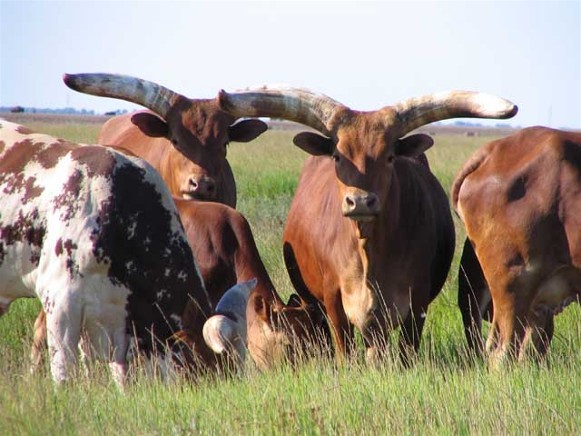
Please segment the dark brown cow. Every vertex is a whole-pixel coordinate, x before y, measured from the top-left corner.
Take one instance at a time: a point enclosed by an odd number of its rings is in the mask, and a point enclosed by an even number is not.
[[[492,324],[486,346],[493,367],[510,358],[524,359],[529,344],[542,356],[547,350],[553,331],[553,316],[579,297],[581,290],[581,134],[540,127],[531,127],[505,138],[488,143],[474,154],[459,173],[452,187],[453,204],[466,227],[467,234],[473,245],[491,293],[494,311]]]
[[[236,187],[230,166],[226,158],[227,145],[230,141],[249,142],[268,129],[266,124],[259,120],[243,120],[234,124],[237,118],[221,110],[217,99],[190,99],[154,83],[129,76],[109,74],[65,74],[63,79],[66,85],[77,91],[98,96],[118,98],[139,104],[151,110],[118,116],[107,121],[99,134],[98,143],[120,146],[145,159],[161,173],[174,197],[215,201],[236,207]]]
[[[350,323],[362,331],[367,348],[367,357],[373,359],[383,347],[387,330],[402,325],[402,350],[418,347],[428,305],[439,292],[445,280],[454,251],[454,230],[446,195],[427,167],[415,158],[432,145],[432,139],[424,135],[403,136],[419,126],[438,120],[457,117],[484,117],[505,118],[516,114],[516,107],[511,103],[493,96],[468,92],[450,92],[415,98],[371,112],[354,111],[328,97],[303,90],[290,89],[280,90],[259,89],[231,94],[221,92],[222,107],[238,116],[274,116],[300,122],[321,131],[326,137],[306,132],[295,136],[294,143],[313,155],[305,164],[289,214],[284,235],[285,258],[293,283],[304,298],[313,297],[324,304],[340,353],[344,354],[351,335]]]

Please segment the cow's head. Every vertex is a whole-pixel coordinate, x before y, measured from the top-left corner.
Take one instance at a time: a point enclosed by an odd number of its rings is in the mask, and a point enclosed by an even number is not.
[[[67,86],[77,91],[93,95],[123,99],[146,107],[153,112],[139,112],[132,117],[132,121],[146,136],[167,138],[183,156],[179,167],[182,180],[177,182],[184,198],[195,198],[205,200],[216,200],[218,193],[218,184],[222,178],[232,177],[230,168],[226,160],[227,146],[229,142],[250,142],[268,129],[264,122],[254,119],[244,120],[234,123],[238,118],[220,109],[218,99],[190,99],[155,83],[133,77],[113,74],[64,74],[63,79]]]
[[[188,304],[182,318],[183,329],[174,334],[170,341],[170,345],[174,351],[179,363],[192,375],[211,369],[221,371],[228,369],[239,370],[244,364],[246,353],[247,328],[246,324],[246,309],[249,295],[256,285],[258,280],[254,279],[236,285],[226,291],[218,303],[212,316],[207,317],[194,301]]]
[[[291,295],[286,305],[277,300],[267,300],[260,293],[251,294],[247,309],[248,331],[248,348],[252,358],[259,368],[266,369],[286,360],[292,363],[304,357],[308,357],[311,350],[320,349],[321,342],[329,344],[330,340],[328,327],[323,312],[318,306],[307,303],[295,294]],[[314,347],[315,342],[319,347]]]
[[[403,137],[408,133],[422,125],[441,120],[458,117],[509,118],[516,114],[517,107],[507,100],[486,94],[463,91],[444,92],[406,100],[395,105],[368,112],[355,111],[328,97],[305,90],[292,88],[278,89],[263,88],[232,93],[221,91],[219,98],[222,108],[238,116],[267,116],[283,118],[299,122],[314,128],[323,134],[304,132],[295,136],[294,143],[312,155],[327,155],[334,159],[343,215],[359,223],[373,221],[381,212],[389,192],[394,165],[398,156],[417,157],[433,144],[431,138],[420,134]]]

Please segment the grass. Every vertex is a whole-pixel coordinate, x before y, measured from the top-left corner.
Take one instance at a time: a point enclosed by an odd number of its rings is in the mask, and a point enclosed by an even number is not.
[[[361,359],[341,365],[325,358],[307,361],[296,367],[286,364],[262,374],[250,365],[245,374],[227,379],[205,378],[194,384],[179,380],[169,385],[154,379],[139,376],[124,394],[113,385],[105,365],[98,365],[90,377],[81,376],[56,390],[47,374],[28,375],[28,352],[32,337],[32,324],[39,306],[35,300],[19,300],[12,305],[10,313],[0,319],[0,434],[245,434],[359,434],[363,433],[492,434],[576,434],[581,427],[581,311],[579,305],[570,306],[556,320],[555,335],[547,361],[540,365],[526,364],[490,374],[483,363],[466,358],[460,314],[456,304],[457,268],[464,235],[462,226],[457,223],[457,252],[444,291],[430,307],[420,353],[414,366],[405,370],[394,358],[377,367],[368,367]],[[271,131],[250,144],[230,144],[229,155],[238,183],[239,207],[251,224],[260,252],[278,290],[285,296],[293,290],[282,261],[281,236],[287,211],[306,154],[292,146],[292,132]],[[437,135],[428,156],[433,170],[448,192],[454,176],[468,156],[491,137],[464,137],[456,135]],[[76,141],[93,142],[99,125],[86,125],[45,123],[31,128]]]

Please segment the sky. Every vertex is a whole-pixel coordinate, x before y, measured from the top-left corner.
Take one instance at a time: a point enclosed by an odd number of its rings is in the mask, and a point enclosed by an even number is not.
[[[139,109],[137,105],[118,100],[84,95],[68,89],[62,82],[62,73],[102,72],[127,74],[156,82],[191,98],[214,98],[220,89],[230,91],[255,85],[282,84],[307,88],[326,94],[353,109],[372,110],[412,97],[452,89],[483,91],[507,98],[519,106],[519,113],[506,123],[516,126],[542,125],[559,128],[581,129],[581,1],[540,1],[353,1],[54,1],[0,0],[0,106],[88,109],[99,113],[120,109]]]

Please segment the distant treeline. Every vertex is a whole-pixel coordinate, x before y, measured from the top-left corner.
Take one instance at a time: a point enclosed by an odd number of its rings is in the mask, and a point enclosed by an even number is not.
[[[12,106],[10,107],[0,106],[0,112],[23,113],[44,113],[51,114],[74,115],[101,115],[92,110],[88,110],[84,109],[78,110],[74,108],[36,108],[32,107]],[[105,112],[103,115],[117,115],[127,113],[127,110],[117,110]]]

